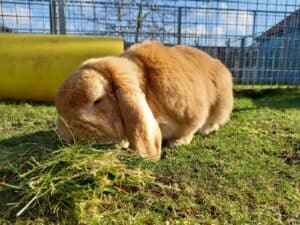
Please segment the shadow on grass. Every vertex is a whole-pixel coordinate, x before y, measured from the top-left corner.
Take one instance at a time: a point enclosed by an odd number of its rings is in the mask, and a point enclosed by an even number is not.
[[[12,204],[18,203],[22,195],[19,188],[14,189],[23,183],[20,174],[32,167],[29,161],[39,163],[53,156],[53,152],[59,149],[63,146],[55,131],[53,130],[45,130],[25,135],[17,136],[0,141],[0,150],[1,148],[0,156],[1,160],[0,165],[0,224],[18,223],[18,221],[27,221],[23,224],[31,224],[30,221],[38,220],[34,212],[28,212],[19,217],[16,216],[18,211],[20,211],[20,207],[14,207]],[[76,222],[78,220],[75,216],[75,208],[73,200],[64,202],[68,208],[69,215],[65,215]],[[50,223],[53,217],[53,221],[55,220],[54,216],[45,211],[45,219]],[[61,198],[58,195],[52,198]],[[73,222],[69,224],[76,224]],[[30,199],[25,200],[29,201]]]
[[[1,103],[2,103],[6,105],[16,105],[25,104],[29,104],[33,106],[53,106],[54,104],[54,102],[40,101],[26,100],[22,100],[6,99],[1,99]]]
[[[7,161],[12,163],[16,163],[20,162],[21,163],[33,157],[37,159],[41,159],[46,157],[51,152],[58,149],[62,145],[54,130],[49,130],[47,131],[40,131],[33,133],[25,135],[17,136],[6,139],[0,141],[0,148],[2,151],[0,154],[2,161],[0,165],[4,162]]]
[[[48,157],[51,152],[61,149],[64,145],[57,135],[57,133],[53,130],[48,130],[46,131],[40,131],[33,133],[25,135],[17,136],[2,140],[0,140],[0,149],[3,151],[0,151],[0,157],[3,161],[0,161],[0,166],[4,163],[8,162],[16,164],[26,161],[31,158],[34,158],[38,160],[42,160]],[[111,144],[88,142],[80,142],[76,143],[85,146],[92,146],[100,151],[110,150],[116,148],[116,144]]]
[[[66,147],[62,155],[59,153],[64,147],[54,131],[48,130],[15,137],[0,141],[0,149],[4,149],[6,153],[6,160],[10,165],[0,162],[0,224],[19,224],[20,221],[26,221],[20,224],[60,224],[60,220],[67,221],[61,224],[79,224],[79,218],[78,201],[76,196],[97,187],[98,181],[94,171],[103,170],[102,172],[97,173],[99,177],[107,174],[108,178],[113,182],[117,179],[122,178],[119,183],[123,182],[123,174],[117,171],[123,166],[117,166],[117,161],[109,153],[105,159],[104,154],[95,153],[95,150],[99,150],[99,153],[111,149],[113,145],[88,143],[71,147]],[[89,156],[89,147],[93,145],[93,150]],[[82,162],[86,165],[82,168],[78,165]],[[25,212],[21,215],[17,216],[24,208]],[[90,160],[92,156],[99,157],[94,160]],[[131,179],[139,179],[140,175],[136,176]],[[100,163],[96,163],[104,159],[104,164]],[[38,223],[34,222],[40,220],[43,222]]]
[[[254,107],[245,107],[243,108],[235,108],[234,107],[233,112],[239,112],[250,111],[256,108]]]
[[[288,88],[290,89],[281,89],[277,88],[279,89],[246,89],[236,90],[234,91],[235,97],[248,97],[252,99],[254,104],[258,107],[266,107],[276,109],[288,109],[295,108],[300,109],[300,89]],[[248,110],[250,109],[243,109],[240,111]]]

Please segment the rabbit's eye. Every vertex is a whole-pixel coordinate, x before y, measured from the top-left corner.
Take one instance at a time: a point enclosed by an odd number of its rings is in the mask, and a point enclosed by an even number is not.
[[[100,101],[101,103],[103,99],[102,98],[98,98],[98,99],[94,101],[94,103],[95,105],[100,103]]]

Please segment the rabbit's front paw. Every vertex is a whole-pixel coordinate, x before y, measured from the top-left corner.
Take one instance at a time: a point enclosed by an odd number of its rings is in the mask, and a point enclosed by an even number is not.
[[[219,124],[215,123],[216,124],[205,124],[201,129],[200,128],[198,132],[204,135],[208,135],[213,132],[219,129]]]
[[[189,135],[175,139],[172,139],[168,140],[168,146],[172,148],[173,147],[175,147],[183,145],[190,144],[193,138],[193,134],[192,134],[190,135]]]

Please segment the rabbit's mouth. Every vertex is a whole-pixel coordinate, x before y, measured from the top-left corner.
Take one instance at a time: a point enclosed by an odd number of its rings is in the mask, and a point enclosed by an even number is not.
[[[129,142],[126,140],[121,140],[123,141],[115,142],[116,141],[112,142],[108,142],[110,141],[105,142],[101,141],[96,142],[92,145],[95,146],[100,147],[102,149],[104,148],[113,149],[117,146],[122,149],[125,150],[129,148]]]
[[[93,140],[97,142],[97,143],[110,144],[115,144],[120,143],[123,139],[120,131],[117,129],[118,132],[116,134],[111,132],[106,132],[102,130],[101,130],[95,125],[91,123],[86,122],[82,123],[82,122],[75,121],[71,123],[74,131],[75,137],[77,137],[84,140]]]

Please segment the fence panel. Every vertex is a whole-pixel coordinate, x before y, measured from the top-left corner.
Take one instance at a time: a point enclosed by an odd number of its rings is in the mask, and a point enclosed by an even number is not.
[[[180,44],[186,44],[200,48],[223,61],[232,71],[236,83],[245,84],[294,85],[300,85],[300,0],[225,0],[221,1],[193,0],[97,0],[0,0],[0,32],[61,34],[122,36],[127,46],[148,39],[157,40],[169,45]]]

